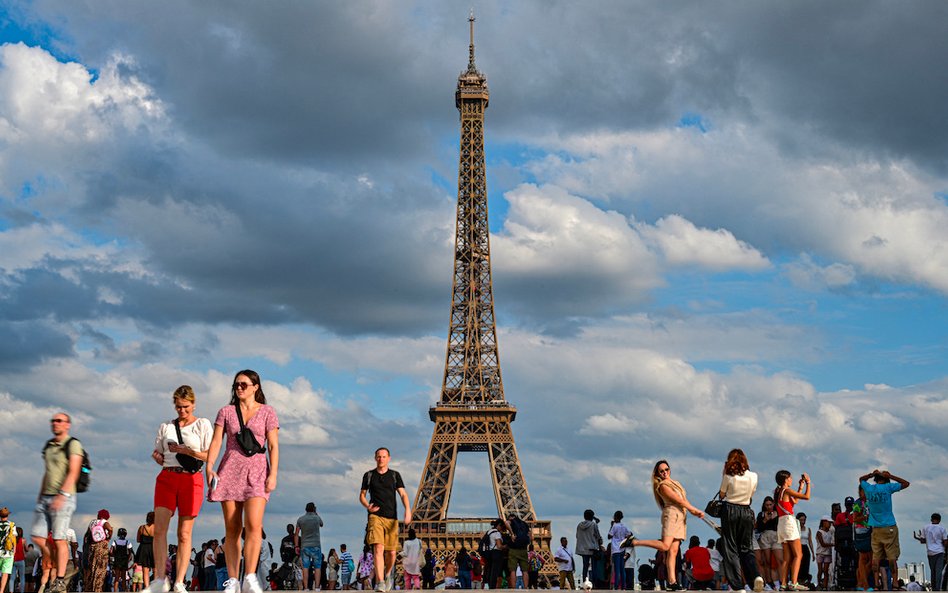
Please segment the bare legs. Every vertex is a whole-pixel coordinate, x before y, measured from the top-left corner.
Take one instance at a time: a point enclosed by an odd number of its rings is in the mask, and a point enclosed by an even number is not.
[[[382,582],[393,567],[395,562],[396,550],[385,550],[382,543],[373,544],[373,558],[377,582]]]
[[[241,545],[240,547],[241,532],[244,531],[245,539],[243,546],[245,575],[255,574],[259,560],[262,538],[262,523],[267,500],[262,497],[254,497],[244,502],[232,501],[222,501],[221,504],[224,518],[226,537],[224,544],[227,569],[229,578],[237,579],[239,575]]]
[[[800,540],[795,540],[782,542],[783,551],[782,558],[780,565],[780,579],[783,584],[798,583],[799,571],[802,559],[802,548]],[[789,581],[788,578],[788,568],[789,570]]]
[[[675,539],[670,536],[666,536],[661,540],[645,540],[637,539],[632,543],[636,547],[641,547],[643,546],[666,552],[665,558],[668,581],[670,585],[677,583],[677,578],[676,563],[680,546],[681,540]]]
[[[155,507],[155,514],[153,551],[155,562],[155,579],[167,579],[166,569],[168,546],[167,536],[173,511],[164,507]],[[189,554],[180,551],[191,551],[191,542],[193,526],[195,517],[179,517],[177,529],[178,553],[176,563],[176,582],[183,583],[190,565]]]

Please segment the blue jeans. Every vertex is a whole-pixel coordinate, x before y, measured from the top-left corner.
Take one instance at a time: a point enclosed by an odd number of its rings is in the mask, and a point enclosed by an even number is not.
[[[472,589],[472,574],[471,570],[458,570],[458,577],[461,589]]]
[[[19,577],[19,591],[25,592],[25,560],[13,562],[13,573],[10,580],[10,589],[13,590],[14,586],[14,581]]]
[[[613,588],[616,590],[621,590],[625,589],[626,580],[625,579],[625,572],[624,565],[625,561],[624,557],[624,553],[620,552],[612,554],[613,578]]]

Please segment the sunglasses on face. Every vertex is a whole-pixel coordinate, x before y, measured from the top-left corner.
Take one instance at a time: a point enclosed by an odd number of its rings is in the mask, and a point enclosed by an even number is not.
[[[233,388],[240,390],[244,390],[248,389],[253,385],[252,383],[244,382],[235,382],[233,386],[235,387]]]

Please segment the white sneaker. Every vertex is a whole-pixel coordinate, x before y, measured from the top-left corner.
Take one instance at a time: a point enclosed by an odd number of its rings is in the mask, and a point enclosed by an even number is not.
[[[394,576],[395,572],[394,568],[386,575],[385,582],[385,591],[392,591],[394,588]]]
[[[241,593],[240,587],[240,583],[238,579],[232,578],[228,578],[223,584],[224,589],[224,593]]]
[[[246,575],[243,582],[242,593],[262,593],[262,589],[255,573],[250,574]]]
[[[758,593],[764,590],[764,582],[762,576],[757,576],[754,581],[753,590]]]
[[[772,591],[774,590],[771,586],[770,584],[765,584],[763,590],[766,591]]]
[[[182,582],[178,582],[174,584],[173,588],[173,592],[176,593],[188,593],[188,591],[184,583]]]
[[[159,579],[155,578],[157,579],[152,580],[148,587],[143,591],[146,593],[169,593],[170,589],[170,586],[167,579]]]

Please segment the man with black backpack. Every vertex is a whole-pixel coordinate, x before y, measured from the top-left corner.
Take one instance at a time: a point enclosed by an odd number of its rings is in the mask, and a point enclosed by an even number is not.
[[[53,436],[45,445],[43,451],[45,470],[40,489],[31,532],[33,541],[46,557],[52,552],[46,546],[46,535],[51,532],[55,548],[56,577],[47,590],[48,593],[65,593],[68,580],[73,576],[67,574],[67,564],[70,559],[69,546],[67,535],[72,515],[76,508],[76,494],[84,457],[82,445],[78,440],[70,437],[71,418],[66,413],[56,413],[51,420],[51,429]]]
[[[520,567],[523,578],[524,589],[530,588],[529,573],[528,548],[531,542],[530,526],[516,515],[509,515],[505,522],[508,534],[505,535],[505,542],[508,552],[508,587],[512,589],[518,565]]]
[[[376,468],[365,473],[362,480],[359,499],[368,512],[365,543],[372,547],[374,559],[376,584],[375,590],[384,593],[393,589],[395,559],[398,548],[398,535],[397,498],[401,499],[404,509],[404,523],[407,527],[411,522],[411,508],[407,493],[400,473],[389,468],[390,452],[386,447],[380,447],[375,452]]]

